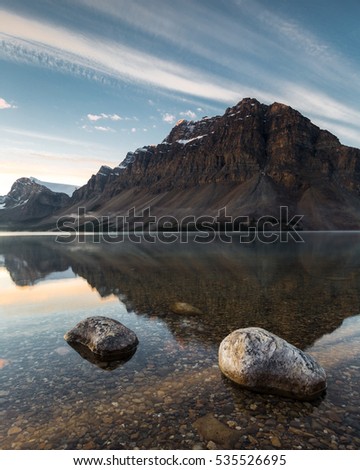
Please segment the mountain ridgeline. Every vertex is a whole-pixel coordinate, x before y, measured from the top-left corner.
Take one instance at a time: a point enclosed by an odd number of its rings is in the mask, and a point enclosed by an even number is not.
[[[21,227],[27,228],[31,228],[64,207],[66,207],[70,200],[69,195],[51,190],[33,178],[24,178],[16,180],[8,194],[0,198],[0,228],[10,229],[12,228],[21,229]]]
[[[310,230],[351,230],[360,229],[360,150],[342,145],[336,137],[326,130],[322,130],[291,107],[278,103],[265,105],[247,97],[235,106],[227,109],[224,116],[206,117],[196,122],[183,120],[179,121],[164,140],[156,146],[147,146],[128,153],[123,162],[115,168],[103,167],[82,187],[76,190],[70,198],[63,196],[51,204],[52,210],[45,211],[43,207],[37,214],[34,205],[29,217],[26,209],[31,199],[21,205],[23,217],[6,206],[0,212],[0,228],[54,229],[59,218],[63,220],[78,213],[79,206],[94,217],[106,217],[106,228],[117,228],[116,222],[119,215],[126,215],[132,207],[138,214],[148,207],[154,217],[171,216],[181,221],[184,217],[216,216],[221,208],[226,208],[226,215],[234,217],[247,216],[251,222],[266,216],[278,217],[280,206],[287,206],[290,215],[303,215],[299,228]],[[84,225],[84,219],[77,222]]]

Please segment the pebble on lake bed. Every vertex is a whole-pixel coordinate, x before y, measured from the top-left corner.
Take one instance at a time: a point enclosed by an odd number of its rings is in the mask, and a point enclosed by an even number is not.
[[[172,304],[171,304],[169,308],[174,313],[182,315],[200,315],[203,313],[199,308],[195,307],[190,304],[183,302],[176,302]]]
[[[326,388],[326,375],[324,369],[310,356],[279,337],[263,329],[252,327],[234,331],[223,340],[219,349],[219,367],[225,376],[243,387],[254,391],[274,394],[307,401],[312,400],[320,396]]]
[[[197,431],[202,439],[205,441],[213,442],[217,444],[226,449],[230,449],[233,448],[234,444],[239,441],[242,436],[242,433],[236,430],[232,429],[228,426],[221,422],[217,419],[210,413],[196,420],[193,426]]]

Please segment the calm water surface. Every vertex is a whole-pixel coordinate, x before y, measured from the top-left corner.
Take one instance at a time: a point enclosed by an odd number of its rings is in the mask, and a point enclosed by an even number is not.
[[[58,244],[53,237],[29,236],[0,236],[0,447],[4,449],[197,449],[205,448],[288,449],[360,449],[360,234],[318,234],[306,234],[305,243],[249,244],[215,242],[208,244],[91,243]],[[328,391],[324,398],[311,404],[243,391],[223,377],[217,366],[218,343],[233,329],[256,326],[266,328],[312,354],[325,368],[328,378]],[[80,320],[93,315],[103,315],[117,319],[136,333],[140,343],[134,356],[124,364],[94,364],[83,358],[64,341],[63,335]],[[169,306],[176,301],[186,302],[203,310],[202,316],[186,317],[171,313]]]

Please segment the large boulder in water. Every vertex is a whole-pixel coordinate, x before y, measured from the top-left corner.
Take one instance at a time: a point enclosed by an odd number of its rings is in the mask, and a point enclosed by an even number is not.
[[[80,322],[72,329],[64,335],[64,339],[71,345],[81,345],[86,347],[95,355],[105,360],[113,360],[124,359],[134,354],[136,348],[138,344],[138,339],[135,333],[116,320],[101,316],[95,316],[86,318]]]
[[[219,350],[219,367],[225,376],[245,388],[255,391],[275,394],[295,398],[301,400],[312,400],[320,396],[326,388],[326,375],[324,369],[310,356],[279,337],[261,328],[251,327],[233,331],[221,342]]]

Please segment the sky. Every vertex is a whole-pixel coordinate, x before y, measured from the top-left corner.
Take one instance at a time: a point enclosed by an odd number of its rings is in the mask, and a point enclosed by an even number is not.
[[[205,116],[219,115],[245,97],[255,98],[264,103],[282,102],[296,109],[311,119],[313,123],[332,132],[346,145],[360,147],[360,1],[354,0],[117,0],[0,0],[0,195],[6,195],[16,178],[32,176],[44,181],[83,185],[102,165],[117,166],[129,152],[141,146],[160,143],[179,119],[197,120]]]

